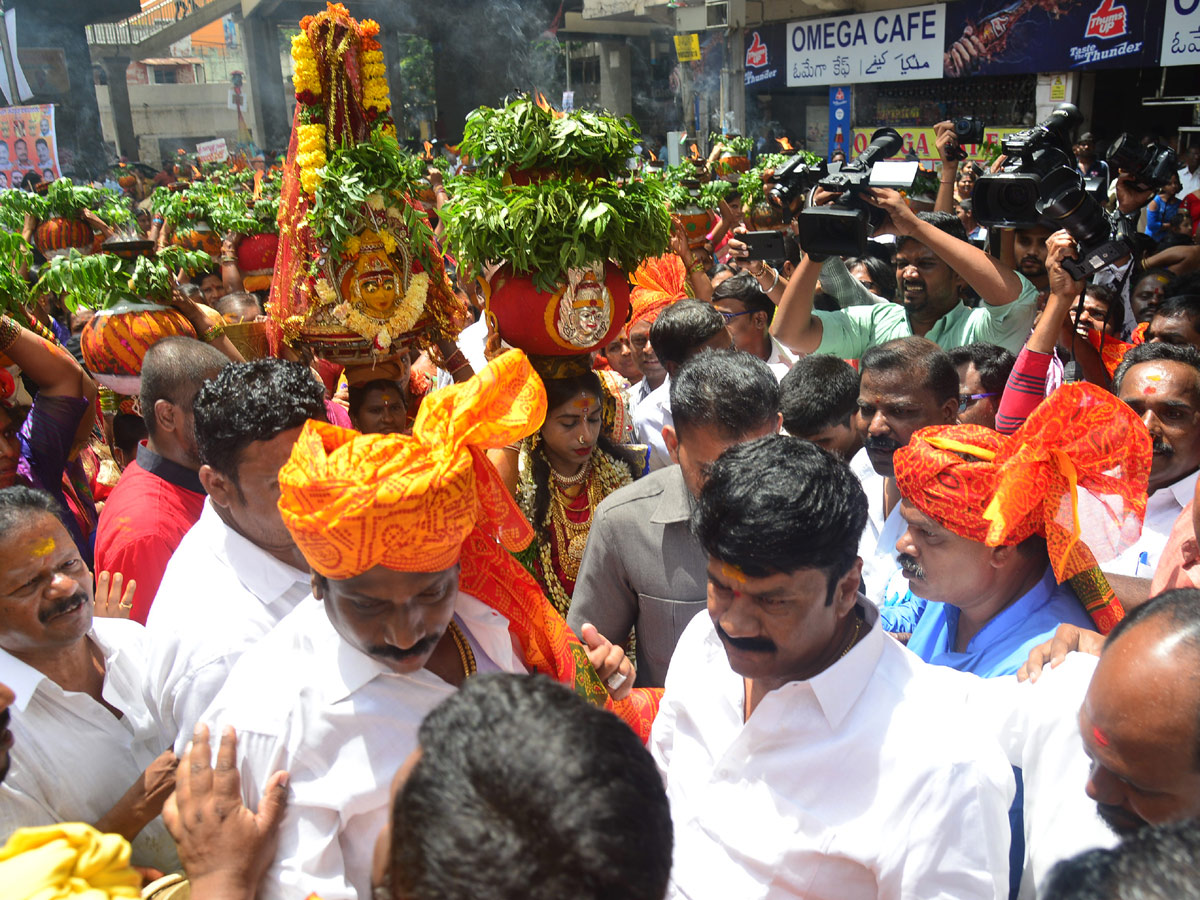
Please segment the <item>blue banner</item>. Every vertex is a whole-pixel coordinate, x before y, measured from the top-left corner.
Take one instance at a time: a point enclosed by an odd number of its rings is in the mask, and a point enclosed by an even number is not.
[[[746,29],[745,38],[744,83],[747,88],[753,87],[762,90],[786,87],[786,27],[783,23],[761,25]]]
[[[829,90],[829,138],[827,158],[831,158],[835,151],[841,150],[849,160],[851,154],[851,144],[853,137],[850,124],[852,92],[850,86],[831,86]]]
[[[1102,68],[1140,68],[1157,66],[1163,15],[1163,0],[1059,0],[1050,4],[1027,0],[963,0],[946,4],[946,52],[944,60],[944,77],[1052,72]]]

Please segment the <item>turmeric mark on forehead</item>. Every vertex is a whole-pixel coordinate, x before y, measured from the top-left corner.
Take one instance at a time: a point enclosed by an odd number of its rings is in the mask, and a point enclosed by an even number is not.
[[[53,537],[47,537],[38,541],[32,546],[31,551],[35,557],[43,558],[54,552],[56,548],[56,543]]]
[[[747,577],[738,566],[723,562],[720,565],[720,570],[721,576],[731,582],[741,585],[745,585],[747,581]]]

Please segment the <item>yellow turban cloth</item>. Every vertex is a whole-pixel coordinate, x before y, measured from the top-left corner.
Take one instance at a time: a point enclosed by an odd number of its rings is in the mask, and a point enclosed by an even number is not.
[[[474,378],[430,394],[423,402],[410,435],[368,435],[310,420],[305,426],[279,476],[281,491],[279,506],[285,524],[312,568],[327,577],[341,580],[357,576],[378,565],[403,572],[436,572],[457,564],[464,540],[476,528],[511,551],[525,548],[533,534],[484,451],[504,447],[539,430],[548,408],[544,387],[522,350],[512,350],[500,356]]]
[[[0,896],[8,900],[58,900],[62,898],[79,898],[83,900],[106,900],[110,898],[140,898],[141,876],[130,867],[130,845],[119,835],[101,833],[89,825],[80,823],[66,823],[56,825],[16,830],[0,850]]]

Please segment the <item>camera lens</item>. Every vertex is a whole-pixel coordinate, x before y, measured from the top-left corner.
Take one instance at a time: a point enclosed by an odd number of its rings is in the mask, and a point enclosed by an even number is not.
[[[1040,197],[1039,180],[1036,176],[1022,173],[999,173],[981,176],[978,180],[972,194],[976,220],[985,226],[1030,227],[1037,223],[1039,216],[1036,205]]]

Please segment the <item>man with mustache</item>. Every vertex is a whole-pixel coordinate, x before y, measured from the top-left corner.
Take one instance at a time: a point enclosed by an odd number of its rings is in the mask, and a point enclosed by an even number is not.
[[[1194,495],[1200,466],[1200,351],[1189,345],[1154,343],[1135,347],[1128,352],[1114,374],[1112,390],[1143,421],[1153,441],[1153,461],[1150,471],[1145,519],[1140,539],[1113,560],[1102,565],[1120,596],[1134,600],[1148,596],[1149,584],[1176,519]]]
[[[0,844],[18,828],[76,821],[91,823],[100,831],[118,833],[132,842],[134,864],[169,871],[179,866],[172,843],[158,815],[173,786],[176,761],[141,694],[146,649],[141,626],[123,619],[93,618],[94,598],[92,576],[60,519],[57,501],[43,491],[17,485],[0,491],[0,587],[0,681],[17,696],[0,721],[0,754],[15,741],[21,749],[11,760],[0,793]]]
[[[201,387],[191,406],[199,467],[198,479],[207,495],[195,525],[184,535],[166,568],[146,624],[149,647],[146,693],[165,733],[182,754],[199,718],[224,683],[236,660],[311,593],[308,565],[286,529],[277,506],[279,469],[285,464],[306,420],[325,420],[324,388],[305,365],[271,358],[230,365]]]
[[[1016,270],[1033,284],[1040,293],[1049,290],[1049,276],[1046,264],[1048,250],[1045,242],[1054,229],[1039,225],[1031,227],[1015,229],[1013,236],[1013,247]]]
[[[594,702],[600,701],[648,735],[656,704],[652,696],[631,689],[634,671],[622,652],[585,626],[586,648],[574,637],[532,579],[510,553],[527,547],[533,532],[484,453],[519,440],[540,428],[546,409],[545,389],[522,351],[512,349],[471,379],[428,395],[409,435],[363,435],[315,421],[306,424],[278,475],[281,519],[310,566],[313,597],[302,602],[275,629],[241,656],[203,720],[217,733],[226,725],[236,728],[242,789],[247,805],[256,804],[274,773],[288,771],[290,796],[274,861],[259,887],[262,900],[317,894],[326,900],[369,897],[372,845],[387,817],[390,780],[417,743],[417,729],[424,715],[477,671],[550,673]]]
[[[863,591],[875,604],[883,603],[886,588],[897,570],[895,544],[905,527],[898,510],[899,495],[894,478],[893,455],[919,428],[955,423],[959,405],[959,378],[948,354],[931,341],[916,336],[896,339],[868,349],[860,361],[861,375],[855,425],[865,444],[849,463],[852,471],[859,477],[868,500],[868,521],[858,546],[863,562]],[[912,619],[892,623],[897,630],[908,633],[915,622],[915,610]]]
[[[771,332],[786,348],[799,353],[828,353],[846,359],[859,359],[869,347],[897,338],[913,335],[924,336],[946,350],[975,342],[995,343],[1015,354],[1019,352],[1035,318],[1038,290],[1028,279],[968,242],[961,222],[951,212],[913,213],[897,191],[875,188],[866,195],[869,202],[888,213],[887,227],[897,234],[895,261],[898,302],[849,307],[833,311],[813,310],[813,295],[822,264],[808,255],[789,282],[772,323]],[[962,290],[968,286],[984,300],[976,309],[968,308],[959,297]]]
[[[902,497],[899,508],[907,527],[896,546],[901,567],[913,593],[928,602],[907,646],[925,661],[988,677],[1017,673],[1032,648],[1052,636],[1060,622],[1107,631],[1120,619],[1121,609],[1107,594],[1089,547],[1089,538],[1137,534],[1150,462],[1149,439],[1134,413],[1101,388],[1083,382],[1066,384],[1045,401],[1013,435],[1006,437],[978,425],[959,425],[921,429],[895,455],[896,480]],[[1081,522],[1061,522],[1062,509],[1088,509]]]
[[[903,897],[1007,898],[1008,810],[1015,789],[1010,767],[993,741],[963,727],[959,711],[968,682],[962,675],[920,661],[883,633],[875,606],[861,599],[855,544],[865,523],[867,501],[857,480],[837,458],[801,438],[777,435],[732,446],[714,463],[691,523],[708,556],[708,610],[688,624],[672,660],[650,746],[664,778],[676,832],[670,898],[745,897],[898,900]]]

